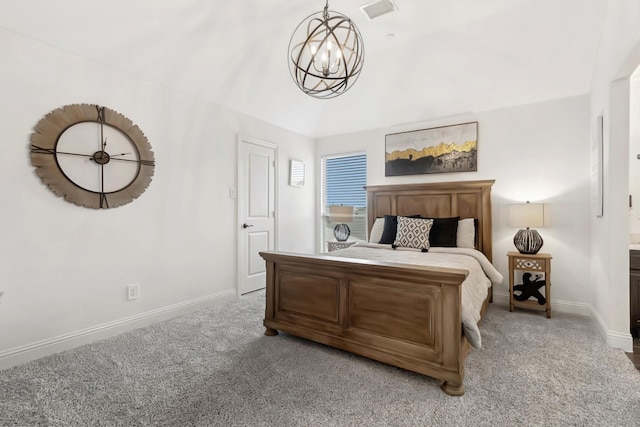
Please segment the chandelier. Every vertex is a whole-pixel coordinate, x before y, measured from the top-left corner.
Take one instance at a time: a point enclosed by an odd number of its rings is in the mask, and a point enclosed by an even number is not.
[[[289,69],[294,80],[301,90],[312,97],[326,99],[336,97],[348,90],[357,79],[361,71],[364,60],[364,46],[360,32],[352,21],[346,16],[336,12],[329,12],[327,0],[324,11],[315,13],[309,16],[298,25],[291,38],[288,51],[289,55]]]

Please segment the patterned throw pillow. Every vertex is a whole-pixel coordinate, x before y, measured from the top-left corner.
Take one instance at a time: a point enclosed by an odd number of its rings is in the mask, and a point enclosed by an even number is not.
[[[397,235],[393,247],[404,247],[420,249],[424,252],[428,251],[429,247],[429,234],[433,223],[433,219],[398,217],[398,218]]]

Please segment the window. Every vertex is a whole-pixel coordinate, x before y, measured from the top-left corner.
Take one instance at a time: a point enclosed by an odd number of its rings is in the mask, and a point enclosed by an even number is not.
[[[322,250],[327,251],[327,241],[335,241],[333,230],[338,222],[332,222],[329,213],[331,205],[351,206],[355,207],[352,221],[345,221],[351,232],[348,241],[366,241],[367,235],[367,204],[365,187],[366,183],[366,153],[322,157],[322,193],[321,234]]]

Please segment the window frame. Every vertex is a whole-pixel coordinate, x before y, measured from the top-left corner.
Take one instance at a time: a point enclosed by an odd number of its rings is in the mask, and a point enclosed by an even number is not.
[[[319,196],[320,214],[317,222],[318,230],[318,247],[321,252],[327,252],[326,242],[332,240],[330,236],[325,236],[324,229],[325,225],[324,223],[329,214],[327,209],[326,172],[326,161],[330,159],[341,158],[355,156],[364,156],[365,160],[365,186],[368,178],[368,155],[366,151],[362,150],[349,152],[328,154],[320,156],[320,161],[319,170],[320,174],[319,185]],[[365,194],[365,224],[368,224],[367,217],[368,202],[366,199],[366,191]],[[368,240],[369,227],[365,225],[365,240]],[[326,241],[324,237],[330,237],[326,239]]]

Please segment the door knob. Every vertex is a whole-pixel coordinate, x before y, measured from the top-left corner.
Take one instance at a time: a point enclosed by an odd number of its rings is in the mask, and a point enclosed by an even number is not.
[[[250,225],[246,223],[245,222],[242,226],[242,228],[247,229],[245,228],[253,227],[253,225]]]

